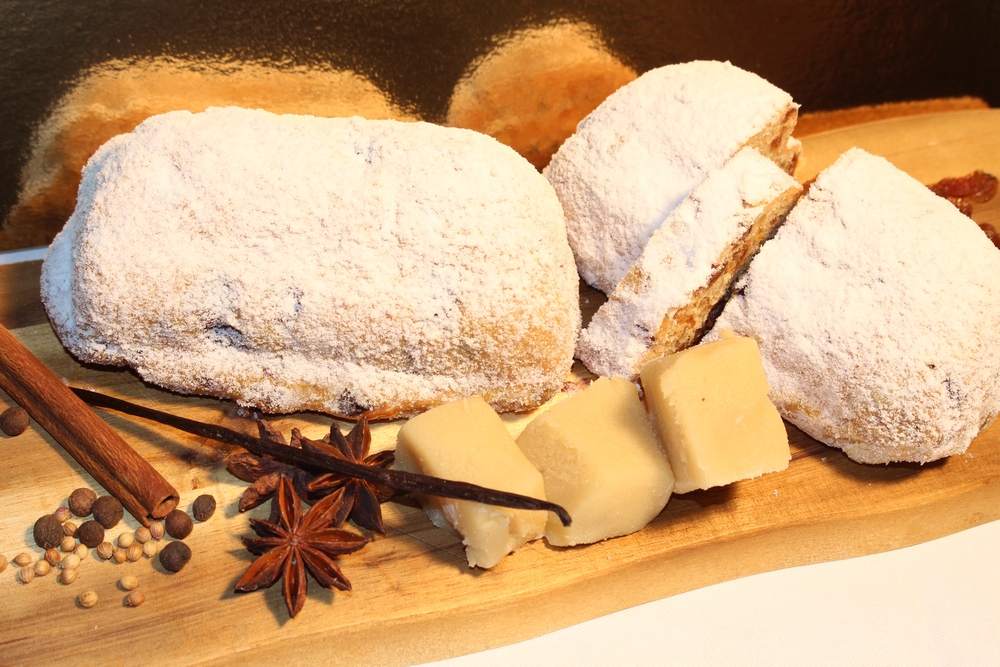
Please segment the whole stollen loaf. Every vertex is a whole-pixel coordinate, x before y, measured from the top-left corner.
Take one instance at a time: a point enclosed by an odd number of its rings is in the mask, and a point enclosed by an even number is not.
[[[200,113],[174,112],[155,117],[104,145],[85,167],[76,210],[49,250],[42,269],[42,298],[58,337],[81,362],[132,366],[146,381],[180,392],[213,395],[272,412],[316,410],[338,415],[405,416],[462,396],[481,395],[500,411],[533,409],[559,390],[571,366],[580,320],[577,277],[559,203],[548,182],[514,151],[479,133],[421,123],[314,118],[226,107]]]

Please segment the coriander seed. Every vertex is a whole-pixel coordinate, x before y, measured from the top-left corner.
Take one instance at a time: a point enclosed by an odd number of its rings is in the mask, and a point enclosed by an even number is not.
[[[34,578],[36,573],[34,569],[30,566],[23,566],[19,571],[18,575],[20,580],[23,584],[27,584],[31,582]]]
[[[143,553],[145,557],[150,558],[154,557],[158,551],[158,547],[157,543],[153,541],[150,541],[143,544]]]
[[[81,607],[89,609],[95,606],[98,601],[98,595],[93,591],[87,591],[79,595],[78,600]]]
[[[54,516],[62,523],[66,522],[68,520],[72,517],[72,513],[68,507],[61,506],[54,512]]]
[[[127,556],[125,550],[120,548],[114,548],[113,551],[112,558],[116,563],[121,564],[127,560]]]
[[[74,569],[78,567],[81,561],[79,557],[75,554],[69,554],[63,558],[60,564],[62,569],[66,570],[69,569]]]
[[[134,562],[139,560],[142,558],[143,552],[142,545],[134,542],[126,551],[126,556],[129,561]]]
[[[114,546],[109,542],[105,541],[100,544],[96,549],[96,553],[99,558],[103,560],[107,560],[111,558],[114,550]]]
[[[137,588],[139,584],[138,580],[135,576],[131,575],[124,575],[119,581],[119,585],[123,591],[131,591]]]
[[[45,560],[49,562],[49,564],[54,566],[58,565],[62,557],[60,551],[55,548],[47,549],[44,555]]]
[[[33,536],[36,543],[41,549],[47,549],[59,545],[64,534],[63,525],[52,513],[38,518],[34,524],[33,529]]]
[[[133,590],[126,596],[125,601],[126,605],[132,607],[139,607],[145,600],[145,594],[140,590]]]
[[[74,549],[72,553],[79,557],[81,561],[89,557],[90,549],[84,544],[78,544]]]
[[[72,521],[67,521],[62,524],[62,531],[65,536],[74,536],[78,528],[76,523]]]
[[[191,558],[191,551],[187,544],[179,541],[174,541],[169,543],[160,551],[159,558],[161,565],[167,570],[171,572],[179,572]]]
[[[7,435],[13,437],[21,434],[29,427],[30,418],[27,412],[21,406],[13,406],[0,413],[0,429]]]
[[[115,498],[111,496],[101,496],[94,501],[92,508],[92,512],[95,520],[99,521],[105,529],[109,529],[115,526],[122,519],[124,510],[120,502]]]
[[[151,533],[149,529],[144,526],[140,526],[135,530],[134,535],[136,541],[140,543],[145,543],[151,539]]]
[[[214,514],[216,507],[216,500],[211,494],[202,494],[196,498],[193,504],[192,511],[194,518],[201,522],[208,520]]]
[[[152,539],[159,540],[163,538],[165,533],[165,530],[162,522],[157,521],[150,524],[149,529]]]
[[[105,529],[98,521],[91,519],[81,524],[76,533],[75,537],[84,545],[88,547],[95,547],[104,541]]]
[[[73,491],[70,496],[68,502],[69,508],[74,515],[80,517],[84,517],[90,515],[94,504],[97,499],[97,494],[91,489],[84,486]]]
[[[15,564],[21,567],[27,566],[32,563],[32,558],[30,554],[23,552],[17,555],[13,560]]]
[[[59,545],[60,550],[64,552],[72,552],[76,545],[76,541],[74,537],[70,536],[65,536]]]
[[[7,558],[5,556],[1,555],[0,556],[0,572],[4,571],[6,568],[8,564]]]
[[[117,543],[120,548],[126,549],[131,546],[134,542],[134,537],[133,533],[129,532],[124,532],[119,535],[117,539]]]
[[[193,528],[193,523],[191,517],[181,510],[175,509],[166,515],[164,520],[165,530],[168,535],[177,539],[183,539],[189,535]]]
[[[62,570],[59,575],[59,580],[61,584],[67,585],[71,584],[77,579],[79,570],[75,569],[68,570]]]
[[[35,562],[34,567],[35,574],[38,576],[44,576],[50,573],[52,568],[51,564],[47,560],[42,559]]]

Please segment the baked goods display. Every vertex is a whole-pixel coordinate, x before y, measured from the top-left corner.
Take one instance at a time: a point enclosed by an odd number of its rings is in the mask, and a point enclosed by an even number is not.
[[[638,258],[581,334],[577,354],[590,370],[601,375],[617,375],[634,380],[646,362],[688,347],[702,334],[710,314],[765,239],[769,237],[802,192],[797,182],[754,148],[743,148],[722,167],[710,171],[654,233]]]
[[[559,390],[570,368],[580,321],[578,285],[559,204],[548,182],[514,151],[479,133],[424,124],[290,116],[230,108],[159,115],[104,145],[86,166],[76,211],[49,250],[42,271],[42,297],[58,337],[81,362],[132,366],[145,380],[176,391],[220,396],[273,412],[316,410],[343,415],[403,416],[464,396],[481,395],[500,411],[533,409]]]
[[[609,295],[642,251],[651,236],[669,214],[710,171],[721,166],[741,148],[750,145],[791,173],[794,169],[801,144],[791,136],[799,110],[791,96],[760,77],[725,62],[698,61],[652,69],[613,94],[579,124],[576,132],[561,146],[543,172],[552,183],[565,210],[568,234],[581,278]]]
[[[772,241],[767,242],[735,289],[709,338],[726,328],[758,340],[773,398],[783,417],[819,441],[843,449],[854,460],[867,463],[898,461],[927,462],[964,452],[974,437],[997,417],[1000,404],[1000,253],[972,220],[886,160],[853,148],[820,174]]]

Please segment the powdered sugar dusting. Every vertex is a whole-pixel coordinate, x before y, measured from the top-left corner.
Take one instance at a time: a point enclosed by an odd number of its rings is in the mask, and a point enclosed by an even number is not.
[[[852,148],[818,178],[771,242],[765,245],[741,281],[707,341],[724,328],[758,339],[774,401],[784,417],[817,439],[845,450],[850,457],[861,462],[928,461],[965,451],[973,437],[998,416],[1000,402],[1000,253],[969,218],[883,159]]]
[[[710,170],[719,167],[760,132],[771,131],[780,138],[775,150],[796,149],[788,140],[797,107],[789,95],[758,76],[723,62],[698,61],[651,70],[610,96],[578,126],[577,132],[564,143],[543,172],[553,184],[565,209],[569,238],[583,279],[609,294],[639,255],[652,233]]]
[[[711,172],[670,215],[660,228],[653,233],[642,254],[581,334],[578,354],[591,371],[604,375],[618,374],[630,380],[637,375],[666,318],[693,301],[695,295],[719,273],[726,251],[734,244],[747,243],[744,238],[756,220],[774,200],[790,189],[802,190],[793,179],[753,148],[744,148],[722,167]],[[707,304],[701,317],[706,317],[713,304]],[[692,328],[702,328],[703,320],[692,323]]]
[[[527,409],[557,391],[570,368],[579,321],[577,281],[559,203],[547,182],[522,157],[483,134],[420,123],[285,116],[231,108],[196,114],[177,112],[155,117],[103,147],[86,167],[76,212],[51,247],[43,268],[43,298],[59,338],[83,361],[132,365],[148,381],[185,392],[214,394],[273,411],[315,409],[348,415],[371,409],[402,415],[453,398],[480,393],[500,409]]]

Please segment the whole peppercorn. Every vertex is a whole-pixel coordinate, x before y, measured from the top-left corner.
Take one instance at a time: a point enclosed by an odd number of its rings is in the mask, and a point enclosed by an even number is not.
[[[113,554],[114,548],[111,542],[105,542],[100,543],[96,549],[96,553],[99,558],[103,560],[107,560],[111,558]]]
[[[19,406],[13,406],[0,413],[0,428],[7,436],[17,436],[23,433],[27,429],[30,419],[28,414],[24,409]]]
[[[167,544],[160,553],[159,558],[161,565],[167,570],[171,572],[179,572],[191,558],[191,549],[184,543],[179,541],[175,541]]]
[[[81,607],[90,609],[98,603],[98,595],[93,591],[87,591],[78,596],[78,601]]]
[[[59,521],[63,523],[67,521],[72,517],[72,513],[68,507],[61,506],[53,513]]]
[[[43,549],[48,549],[59,545],[64,536],[63,526],[53,514],[41,516],[34,524],[33,533],[34,539],[37,545]]]
[[[145,594],[140,590],[133,590],[126,596],[125,601],[126,605],[130,607],[139,607],[145,600]]]
[[[97,495],[91,488],[82,487],[74,490],[69,497],[68,504],[70,510],[75,516],[84,517],[91,514],[94,503],[97,499]]]
[[[192,511],[194,518],[201,522],[208,520],[214,514],[216,507],[216,500],[211,494],[202,494],[195,499],[192,507]]]
[[[189,535],[193,528],[193,523],[190,517],[181,510],[175,509],[168,513],[164,520],[165,530],[168,535],[177,539],[183,539]]]
[[[50,548],[46,550],[44,556],[45,560],[52,566],[58,565],[62,557],[60,551],[55,548]]]
[[[69,553],[73,551],[76,545],[76,541],[75,537],[69,536],[65,536],[60,543],[59,547],[61,551]]]
[[[162,522],[157,521],[150,524],[149,529],[151,537],[155,540],[159,540],[163,538],[165,533],[164,526]]]
[[[120,502],[112,496],[101,496],[95,500],[92,506],[92,512],[95,518],[105,529],[109,529],[115,526],[123,518],[123,508]]]
[[[104,541],[105,529],[98,521],[91,519],[80,525],[76,532],[75,536],[84,546],[93,548],[99,545]]]

